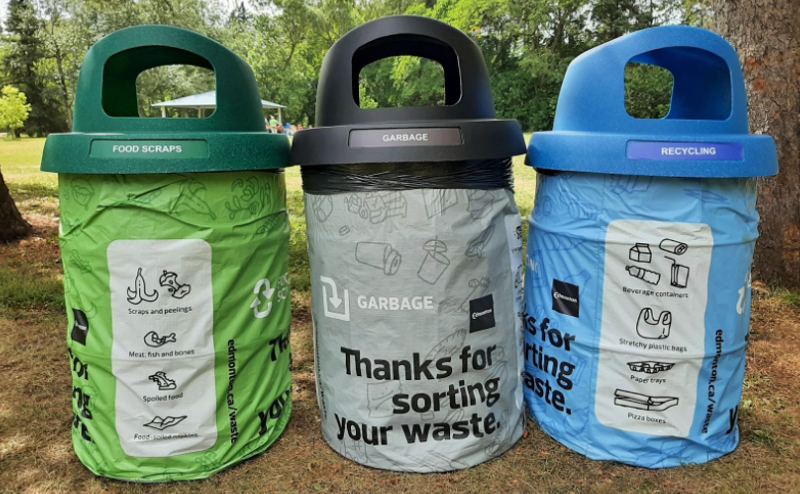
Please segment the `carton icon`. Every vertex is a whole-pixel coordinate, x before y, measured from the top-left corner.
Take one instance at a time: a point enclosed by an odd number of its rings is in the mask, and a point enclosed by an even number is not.
[[[629,251],[629,259],[632,261],[642,263],[650,263],[652,260],[652,253],[648,244],[646,243],[636,243]]]

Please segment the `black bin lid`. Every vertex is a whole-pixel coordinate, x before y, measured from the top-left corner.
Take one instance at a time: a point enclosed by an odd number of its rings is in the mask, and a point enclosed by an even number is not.
[[[390,16],[367,23],[349,32],[331,47],[322,64],[317,95],[316,128],[296,133],[292,149],[292,163],[302,165],[336,165],[361,163],[437,162],[498,159],[526,153],[526,147],[519,123],[515,120],[496,120],[488,71],[480,48],[462,32],[446,24],[430,18],[415,16]],[[445,106],[363,109],[359,105],[359,74],[364,67],[381,59],[402,55],[426,58],[437,62],[444,68],[445,90]]]

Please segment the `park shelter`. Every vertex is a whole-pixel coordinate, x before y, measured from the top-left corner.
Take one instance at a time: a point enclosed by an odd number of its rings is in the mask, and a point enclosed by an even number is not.
[[[151,105],[153,107],[160,108],[162,117],[166,117],[166,108],[189,109],[193,109],[197,110],[198,118],[204,118],[206,110],[210,109],[213,111],[216,107],[216,91],[208,91],[208,92],[192,95]],[[278,121],[282,123],[282,117],[281,110],[286,108],[285,106],[264,100],[260,100],[263,108],[275,108],[278,112]]]

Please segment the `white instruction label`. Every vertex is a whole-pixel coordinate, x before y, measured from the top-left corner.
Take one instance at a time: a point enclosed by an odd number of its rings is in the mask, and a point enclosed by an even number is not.
[[[656,436],[688,437],[693,422],[697,400],[698,378],[705,353],[705,316],[709,290],[708,281],[713,241],[711,230],[706,224],[677,223],[631,220],[616,220],[609,225],[606,238],[603,307],[595,412],[599,423],[616,429]]]
[[[167,457],[207,450],[215,444],[217,438],[213,332],[214,305],[212,288],[211,249],[207,242],[199,239],[177,240],[117,240],[109,246],[107,253],[109,267],[113,332],[112,367],[117,380],[116,397],[116,429],[124,452],[131,457]]]

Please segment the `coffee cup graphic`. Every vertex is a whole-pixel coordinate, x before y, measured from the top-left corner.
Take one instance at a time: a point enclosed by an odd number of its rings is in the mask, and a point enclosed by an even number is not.
[[[422,247],[427,253],[417,273],[419,278],[430,284],[435,284],[450,265],[450,260],[444,254],[447,250],[446,244],[438,239],[434,239],[426,242]]]

